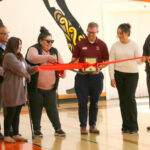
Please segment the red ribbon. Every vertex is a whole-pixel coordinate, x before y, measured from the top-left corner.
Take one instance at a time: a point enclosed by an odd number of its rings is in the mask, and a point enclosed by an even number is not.
[[[63,73],[64,75],[64,70],[58,70],[60,71],[56,71],[58,72],[56,73],[58,77],[62,77]],[[55,64],[60,64],[60,62],[58,61],[55,63],[50,62],[48,63]]]
[[[90,66],[90,64],[88,63],[71,63],[67,64],[57,64],[49,65],[39,66],[35,67],[35,70],[38,71],[43,70],[50,71],[54,70],[52,71],[63,70],[68,70],[77,69],[86,68]]]
[[[133,60],[141,59],[147,56],[143,56],[141,57],[132,58],[119,60],[114,61],[110,61],[106,62],[98,63],[98,65],[105,65],[112,64],[116,63],[123,62],[131,60]]]
[[[59,71],[57,70],[61,71],[61,75],[62,73],[62,71],[66,70],[79,69],[83,68],[87,68],[91,66],[98,67],[100,65],[107,65],[116,63],[123,62],[131,60],[135,60],[140,59],[144,57],[145,57],[147,56],[144,56],[140,57],[133,58],[118,60],[114,61],[110,61],[98,63],[91,64],[87,62],[81,63],[72,63],[60,64],[58,61],[57,64],[51,63],[54,65],[49,65],[39,66],[35,67],[35,70],[38,71],[42,70],[49,71],[53,71],[51,70],[55,71]]]

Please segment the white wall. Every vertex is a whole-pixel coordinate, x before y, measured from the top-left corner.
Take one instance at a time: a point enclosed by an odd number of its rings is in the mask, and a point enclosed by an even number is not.
[[[150,9],[149,4],[144,3],[130,2],[124,2],[120,3],[104,3],[103,9],[104,11],[104,39],[107,44],[108,44],[109,50],[111,46],[116,40],[118,40],[116,36],[117,36],[116,31],[119,24],[124,23],[130,23],[132,27],[131,30],[131,36],[130,38],[138,43],[141,48],[141,52],[142,54],[142,49],[144,42],[146,38],[150,32],[150,20],[148,19],[150,16]],[[145,64],[139,66],[139,72],[140,76],[137,90],[136,95],[137,97],[146,96],[148,95],[147,91],[146,82],[146,75],[144,70],[145,68]],[[108,73],[108,70],[106,73],[106,79],[107,77],[106,84],[106,91],[107,99],[117,98],[118,96],[116,89],[112,88],[110,85],[110,81]],[[145,5],[145,4],[146,4],[146,8]]]
[[[132,26],[132,31],[131,38],[139,43],[142,48],[146,36],[150,33],[150,19],[149,21],[150,12],[149,3],[130,2],[127,0],[91,0],[66,0],[67,5],[73,15],[78,21],[86,33],[87,24],[91,21],[96,21],[100,26],[98,38],[104,39],[110,49],[113,42],[117,40],[116,36],[116,32],[117,26],[121,23],[125,22],[129,22]],[[42,0],[5,0],[0,3],[0,17],[8,28],[10,32],[10,36],[16,36],[21,38],[23,42],[23,46],[22,51],[25,56],[27,48],[33,44],[36,43],[40,28],[41,25],[47,27],[52,34],[55,41],[54,46],[58,49],[66,63],[71,60],[71,53],[68,49],[66,39],[62,31],[51,16],[47,10]],[[71,89],[74,85],[74,77],[75,73],[67,71],[67,78],[60,81],[59,94],[66,94],[66,89]],[[147,95],[147,91],[145,82],[145,78],[144,65],[140,66],[140,78],[138,87],[137,92],[137,96],[143,96]],[[105,82],[104,91],[106,91],[108,98],[116,98],[117,94],[116,89],[110,88],[110,81],[107,69],[104,70],[105,78]],[[49,0],[50,4],[56,6],[55,0]],[[103,4],[103,10],[102,7],[102,2]]]
[[[8,28],[10,32],[10,36],[16,36],[21,38],[23,42],[23,46],[22,50],[23,54],[25,54],[28,47],[34,44],[37,40],[38,34],[39,34],[40,26],[44,26],[47,27],[52,34],[55,41],[54,43],[54,47],[58,49],[62,56],[65,62],[65,63],[70,62],[71,58],[71,52],[69,51],[65,37],[62,31],[51,16],[47,10],[43,2],[43,0],[5,0],[1,2],[0,3],[0,17]],[[91,21],[96,21],[100,26],[100,32],[99,37],[101,38],[102,34],[101,5],[101,1],[99,0],[94,0],[90,1],[84,0],[66,0],[68,7],[73,15],[77,20],[80,24],[86,33],[87,24]],[[59,92],[59,94],[66,94],[66,89],[68,89],[73,88],[74,84],[74,75],[76,74],[69,71],[67,71],[67,78],[63,80],[60,81]],[[55,0],[49,0],[50,4],[51,4],[56,7],[56,3]]]

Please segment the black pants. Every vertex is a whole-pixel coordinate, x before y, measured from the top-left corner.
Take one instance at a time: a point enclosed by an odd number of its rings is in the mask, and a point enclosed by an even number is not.
[[[13,135],[18,135],[19,133],[19,122],[20,114],[22,106],[17,106],[15,107],[5,107],[4,123],[4,136],[8,136],[12,135],[12,132],[10,135],[10,131],[11,127],[13,128]]]
[[[122,126],[122,130],[138,131],[137,114],[137,107],[135,99],[135,94],[137,86],[139,76],[138,73],[125,73],[117,71],[115,71],[115,78],[118,92],[120,101],[120,106],[123,123]]]
[[[3,107],[3,111],[4,117],[6,112],[4,105],[3,104],[3,103],[1,90],[2,86],[2,83],[0,83],[0,113]],[[13,135],[13,130],[11,125],[10,131]],[[1,130],[1,124],[0,126],[0,130]],[[2,131],[0,131],[0,132],[1,132]]]
[[[3,107],[2,94],[1,90],[2,84],[1,82],[0,85],[0,112]]]
[[[91,126],[95,126],[96,124],[98,109],[98,101],[103,88],[103,78],[104,78],[102,73],[100,71],[100,73],[96,75],[92,75],[88,74],[89,75],[83,75],[77,74],[75,78],[75,90],[78,98],[79,112],[78,111],[79,115],[80,125],[82,127],[86,127],[87,125],[88,109],[87,111],[88,96],[90,96],[90,100],[89,117],[89,125]]]
[[[2,95],[1,89],[2,85],[2,84],[1,82],[0,85],[0,113],[3,106]],[[0,126],[0,130],[1,130],[1,124]],[[1,132],[2,131],[0,131],[0,132]]]
[[[147,74],[147,89],[148,89],[148,94],[149,94],[149,104],[150,104],[150,70],[146,71],[146,74]],[[149,106],[150,106],[150,105]]]
[[[40,130],[41,126],[40,127],[41,121],[42,111],[43,107],[45,107],[47,115],[53,126],[55,130],[57,130],[61,128],[57,106],[57,99],[56,90],[44,90],[38,89],[37,92],[29,92],[28,95],[30,106],[31,114],[33,125],[34,130]]]

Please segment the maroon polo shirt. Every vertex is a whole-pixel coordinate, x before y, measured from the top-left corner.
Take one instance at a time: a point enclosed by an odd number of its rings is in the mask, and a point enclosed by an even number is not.
[[[97,62],[102,62],[108,60],[109,60],[109,55],[107,45],[101,40],[97,38],[95,42],[96,43],[91,44],[88,40],[88,38],[84,38],[86,39],[83,39],[77,43],[75,47],[73,52],[73,56],[71,57],[75,58],[79,58],[79,62],[84,62],[85,57],[95,57],[97,58]]]

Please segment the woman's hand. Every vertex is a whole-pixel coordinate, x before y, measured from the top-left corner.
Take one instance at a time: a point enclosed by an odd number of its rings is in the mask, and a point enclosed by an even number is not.
[[[113,78],[111,81],[111,86],[115,88],[116,86],[116,82]]]
[[[95,72],[92,73],[94,74],[98,74],[101,70],[107,66],[109,65],[100,65],[97,67],[97,71]]]
[[[57,60],[54,56],[50,55],[49,54],[48,60],[49,62],[56,63],[57,61]]]
[[[31,81],[31,76],[30,75],[26,78],[28,83],[32,82]]]
[[[144,55],[141,59],[141,62],[145,62],[147,59]]]

